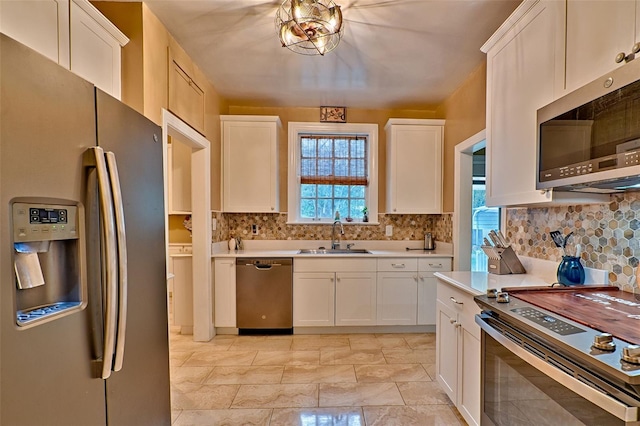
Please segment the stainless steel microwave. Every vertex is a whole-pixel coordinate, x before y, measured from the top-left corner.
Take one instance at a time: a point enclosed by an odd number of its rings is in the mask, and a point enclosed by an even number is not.
[[[610,193],[636,189],[640,191],[640,58],[624,65],[612,72],[572,92],[537,111],[537,160],[538,166],[537,189],[554,189],[558,190],[599,193]]]

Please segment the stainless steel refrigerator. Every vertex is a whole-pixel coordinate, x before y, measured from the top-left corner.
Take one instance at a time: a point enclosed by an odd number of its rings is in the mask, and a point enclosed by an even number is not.
[[[171,421],[170,401],[162,155],[161,129],[137,112],[39,54],[1,34],[0,47],[0,425],[168,425]]]

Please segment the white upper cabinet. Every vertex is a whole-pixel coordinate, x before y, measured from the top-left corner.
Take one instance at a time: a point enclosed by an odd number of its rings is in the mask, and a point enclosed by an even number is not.
[[[223,212],[274,213],[279,211],[278,184],[278,136],[281,126],[280,119],[275,116],[221,116],[222,140],[223,151],[222,156]]]
[[[119,99],[121,95],[121,47],[128,43],[129,39],[94,7],[86,0],[31,0],[29,1],[0,1],[0,31],[35,50],[94,84],[102,90]]]
[[[396,214],[437,214],[442,212],[442,149],[444,120],[396,119],[390,119],[385,126],[386,134],[387,160],[387,188],[386,209],[387,213]]]
[[[573,0],[567,0],[566,55],[566,85],[567,91],[575,90],[619,66],[623,65],[625,61],[616,64],[615,58],[620,53],[626,55],[632,52],[633,46],[640,41],[640,2],[633,0],[618,0],[614,1],[600,0],[595,1]]]
[[[128,43],[128,38],[93,6],[88,1],[78,0],[72,0],[70,6],[71,25],[70,30],[70,69],[75,73],[93,83],[100,89],[120,100],[121,97],[121,47]]]
[[[564,1],[524,1],[503,25],[481,49],[487,53],[487,179],[486,200],[487,206],[526,205],[553,201],[552,191],[542,192],[536,189],[537,160],[536,149],[536,110],[552,101],[562,93],[564,84],[564,47],[565,15]]]
[[[39,1],[0,1],[0,31],[37,51],[52,60],[67,68],[69,67],[69,0],[43,0]]]

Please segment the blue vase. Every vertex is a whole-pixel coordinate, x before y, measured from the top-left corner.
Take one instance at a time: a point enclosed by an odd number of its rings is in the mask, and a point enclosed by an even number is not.
[[[557,269],[557,279],[559,283],[568,286],[585,284],[585,271],[580,261],[580,257],[570,256],[563,256],[562,260]]]

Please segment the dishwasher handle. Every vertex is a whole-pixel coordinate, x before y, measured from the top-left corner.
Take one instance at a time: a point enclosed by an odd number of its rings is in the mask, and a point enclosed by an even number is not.
[[[273,268],[271,267],[278,267],[283,265],[281,264],[276,263],[270,264],[250,263],[248,263],[244,265],[247,266],[253,266],[258,270],[269,270]]]

